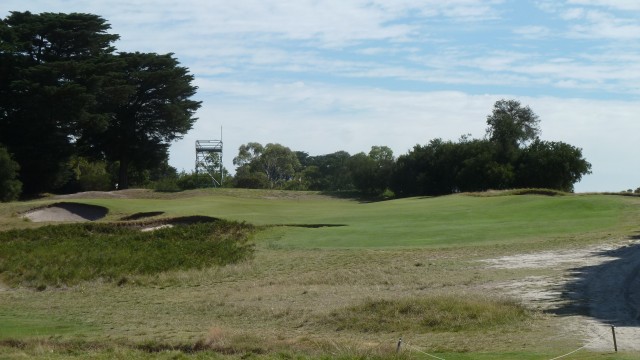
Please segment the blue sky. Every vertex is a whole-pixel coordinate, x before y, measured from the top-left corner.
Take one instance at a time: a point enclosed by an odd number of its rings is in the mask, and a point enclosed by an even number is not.
[[[464,133],[480,139],[485,134],[486,118],[496,100],[514,98],[531,107],[541,118],[542,140],[563,141],[583,149],[584,157],[593,164],[593,172],[576,185],[576,191],[617,191],[640,187],[640,157],[637,149],[640,126],[640,1],[632,0],[482,0],[352,0],[132,0],[3,0],[0,4],[0,16],[5,17],[10,11],[53,12],[85,12],[101,15],[122,38],[115,44],[120,51],[172,52],[195,75],[199,101],[203,101],[195,128],[172,146],[170,163],[180,170],[192,171],[195,162],[194,143],[196,139],[219,139],[222,126],[225,166],[233,172],[232,160],[241,144],[253,141],[278,143],[316,156],[342,150],[352,153],[369,150],[372,145],[389,145],[397,156],[434,138],[457,140]]]

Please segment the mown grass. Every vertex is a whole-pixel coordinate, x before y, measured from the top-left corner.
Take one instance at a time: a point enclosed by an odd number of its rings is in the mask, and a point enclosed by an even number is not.
[[[86,331],[96,330],[88,326],[64,319],[48,316],[35,316],[32,314],[16,313],[12,311],[6,310],[0,313],[0,339],[18,339],[33,336],[49,336],[53,334],[62,335],[71,335]]]
[[[146,232],[130,227],[96,223],[51,225],[33,229],[11,230],[0,233],[0,277],[4,283],[14,286],[20,285],[36,287],[41,290],[49,286],[65,286],[91,280],[118,281],[121,285],[127,281],[127,276],[196,268],[233,263],[246,259],[252,252],[252,246],[247,241],[254,228],[246,224],[224,221],[183,225]]]
[[[124,216],[139,212],[164,211],[164,217],[203,215],[261,225],[307,225],[320,224],[341,226],[314,228],[290,228],[279,233],[277,246],[293,248],[379,248],[402,247],[441,247],[513,244],[519,242],[537,242],[591,233],[617,231],[625,220],[625,216],[637,213],[638,198],[595,195],[577,195],[555,196],[525,194],[517,196],[471,196],[464,194],[431,198],[413,198],[367,203],[318,195],[314,193],[308,195],[285,192],[280,194],[261,191],[232,192],[221,189],[197,198],[190,198],[188,192],[177,198],[139,199],[87,199],[82,202],[108,207],[112,216]]]
[[[480,295],[473,296],[448,294],[435,296],[423,296],[415,298],[368,300],[361,304],[334,311],[322,322],[338,331],[347,330],[362,332],[413,332],[411,333],[474,331],[485,330],[528,320],[533,314],[520,304],[512,300],[488,298]]]

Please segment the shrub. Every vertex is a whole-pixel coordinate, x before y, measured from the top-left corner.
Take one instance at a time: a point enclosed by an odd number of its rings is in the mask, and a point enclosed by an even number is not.
[[[160,192],[178,192],[185,189],[182,189],[178,184],[177,179],[173,178],[165,178],[160,180],[159,180],[154,183],[154,190]]]
[[[126,283],[126,277],[132,275],[153,274],[174,270],[198,268],[230,264],[244,260],[252,254],[253,248],[248,239],[253,230],[252,226],[241,223],[217,220],[211,222],[182,225],[145,232],[129,227],[95,223],[54,225],[32,229],[12,230],[0,233],[0,278],[10,285],[43,286],[62,286],[100,278],[110,281]]]
[[[5,147],[0,146],[0,201],[5,202],[17,200],[22,191],[22,183],[17,179],[19,168],[18,163],[13,160]]]

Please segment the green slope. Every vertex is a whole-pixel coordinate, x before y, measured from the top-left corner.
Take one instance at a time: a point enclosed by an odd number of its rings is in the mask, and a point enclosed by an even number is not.
[[[83,201],[110,208],[112,213],[123,214],[150,211],[164,211],[166,216],[205,215],[247,222],[258,225],[330,225],[318,228],[289,226],[270,230],[263,236],[280,246],[293,247],[386,247],[461,246],[487,244],[500,244],[528,240],[544,240],[588,233],[613,231],[626,224],[629,217],[638,213],[639,199],[619,196],[591,195],[548,196],[534,195],[478,197],[459,195],[431,198],[412,198],[370,203],[316,196],[307,198],[236,197],[212,191],[211,195],[192,198],[162,199],[100,199]]]

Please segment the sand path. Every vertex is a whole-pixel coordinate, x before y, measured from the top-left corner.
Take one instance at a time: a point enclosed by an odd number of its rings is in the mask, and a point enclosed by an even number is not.
[[[484,260],[490,267],[506,269],[533,269],[538,268],[553,269],[556,275],[546,276],[534,276],[495,285],[500,290],[548,313],[557,315],[566,326],[567,332],[576,334],[584,340],[581,346],[591,350],[604,351],[613,351],[613,341],[611,325],[615,326],[618,349],[622,351],[640,351],[640,271],[640,239],[635,238],[623,244],[600,246],[576,250],[548,251]]]

